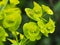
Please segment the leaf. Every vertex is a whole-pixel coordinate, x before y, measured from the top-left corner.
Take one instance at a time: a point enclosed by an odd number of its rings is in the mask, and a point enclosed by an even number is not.
[[[42,5],[42,9],[48,14],[53,15],[53,11],[47,6],[46,5]]]
[[[23,26],[23,32],[24,32],[24,34],[27,37],[27,39],[30,39],[31,41],[34,41],[37,40],[38,38],[41,38],[40,31],[39,31],[39,28],[36,23],[33,22],[31,22],[24,24],[24,26]],[[39,36],[38,35],[39,35]],[[40,37],[39,37],[40,36]]]

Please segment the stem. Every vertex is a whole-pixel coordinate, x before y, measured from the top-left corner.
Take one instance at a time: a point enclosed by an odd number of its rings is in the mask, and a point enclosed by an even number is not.
[[[28,42],[25,43],[28,44],[30,42],[29,39]]]
[[[18,45],[19,45],[18,39],[16,31],[15,32],[15,36],[17,44]]]
[[[41,19],[44,20],[46,23],[47,21],[47,20],[43,18]]]
[[[23,45],[26,45],[28,40],[29,39],[25,39],[23,42]]]
[[[16,31],[14,32],[12,32],[12,33],[16,39],[16,41],[17,45],[19,45],[19,43]]]

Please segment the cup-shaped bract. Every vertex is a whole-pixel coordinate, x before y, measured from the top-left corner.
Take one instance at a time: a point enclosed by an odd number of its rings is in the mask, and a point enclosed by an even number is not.
[[[49,22],[46,23],[42,20],[37,22],[37,23],[40,28],[41,33],[43,33],[46,37],[47,35],[47,38],[49,33],[53,33],[55,30],[55,22],[50,18],[49,17]]]
[[[5,13],[5,17],[3,21],[3,26],[6,28],[8,28],[8,30],[13,31],[17,30],[19,26],[21,23],[21,16],[20,9],[18,8],[8,8],[4,11]]]
[[[35,22],[31,22],[24,24],[23,29],[24,34],[26,37],[26,38],[31,40],[32,41],[39,40],[41,38],[41,34],[40,33],[39,28]]]
[[[49,17],[49,21],[46,25],[46,27],[49,32],[49,33],[53,33],[55,30],[55,22],[50,18]]]
[[[41,33],[42,33],[46,36],[48,36],[48,30],[46,30],[45,22],[42,20],[38,21],[37,23],[40,28]]]

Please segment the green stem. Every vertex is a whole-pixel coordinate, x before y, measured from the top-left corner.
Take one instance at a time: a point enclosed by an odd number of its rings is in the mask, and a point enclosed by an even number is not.
[[[15,36],[17,44],[18,45],[19,45],[17,34],[15,31]]]
[[[16,31],[13,33],[12,31],[13,34],[16,39],[16,41],[17,45],[19,45],[19,43]]]
[[[26,45],[28,40],[29,39],[25,39],[23,42],[23,45]]]
[[[47,22],[47,20],[43,18],[41,19],[46,22]]]
[[[29,40],[25,43],[28,44],[30,41]]]

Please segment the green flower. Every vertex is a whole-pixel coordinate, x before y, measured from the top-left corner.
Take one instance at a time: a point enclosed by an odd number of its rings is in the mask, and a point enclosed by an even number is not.
[[[36,21],[38,21],[40,19],[38,18],[42,16],[42,9],[40,5],[35,2],[34,3],[34,8],[33,9],[27,8],[25,8],[25,11],[28,17]]]
[[[42,20],[38,21],[37,23],[40,28],[41,33],[42,33],[46,36],[48,36],[48,30],[46,29],[45,22]]]
[[[23,29],[24,35],[28,38],[26,39],[30,39],[32,41],[39,40],[41,38],[41,34],[40,33],[39,28],[36,23],[32,22],[30,22],[25,24],[24,23]]]
[[[3,26],[6,28],[8,28],[8,30],[13,31],[17,30],[19,26],[21,23],[21,17],[20,10],[17,8],[6,8],[8,9],[4,10],[5,17],[3,21]]]
[[[41,33],[43,33],[46,37],[47,35],[47,38],[49,33],[53,33],[55,29],[55,22],[51,19],[49,17],[49,21],[50,22],[46,23],[42,20],[37,22],[37,23],[40,28]]]
[[[49,19],[49,21],[46,25],[46,27],[49,32],[49,33],[53,33],[55,30],[55,22],[51,19]]]

